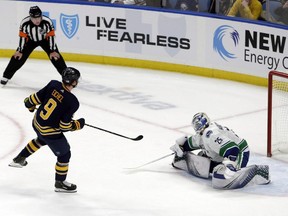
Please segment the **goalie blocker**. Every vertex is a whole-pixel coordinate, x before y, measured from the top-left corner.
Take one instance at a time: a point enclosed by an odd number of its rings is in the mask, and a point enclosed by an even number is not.
[[[210,170],[214,169],[211,174],[212,174],[212,187],[218,189],[235,189],[242,188],[249,184],[254,184],[261,185],[270,183],[269,166],[265,165],[253,165],[243,168],[239,170],[229,170],[231,175],[227,175],[227,168],[224,164],[220,164],[213,169],[213,164],[209,158],[200,156],[195,154],[191,152],[186,152],[183,157],[179,157],[175,156],[172,165],[175,168],[183,170],[195,176],[207,179],[210,177]]]

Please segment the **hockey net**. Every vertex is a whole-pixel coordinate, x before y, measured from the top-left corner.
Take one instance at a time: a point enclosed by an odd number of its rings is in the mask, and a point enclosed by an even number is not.
[[[288,154],[288,74],[282,72],[273,71],[269,72],[268,85],[268,114],[267,137],[267,156],[270,157],[274,154]]]

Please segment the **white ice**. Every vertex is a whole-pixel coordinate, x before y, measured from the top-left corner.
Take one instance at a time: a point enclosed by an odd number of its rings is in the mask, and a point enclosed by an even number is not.
[[[0,216],[74,216],[78,215],[89,216],[144,216],[233,215],[288,216],[288,174],[287,155],[282,155],[281,160],[266,157],[267,88],[235,82],[169,72],[92,64],[68,62],[68,65],[78,68],[82,74],[82,81],[74,92],[81,104],[75,118],[84,117],[89,124],[133,138],[139,135],[145,136],[141,141],[133,141],[85,126],[83,130],[66,133],[72,149],[72,156],[67,180],[77,184],[79,191],[75,194],[60,194],[54,192],[54,167],[56,159],[48,147],[44,147],[28,158],[28,166],[20,169],[8,167],[9,163],[35,135],[31,125],[33,114],[24,108],[23,99],[44,86],[52,79],[60,79],[60,76],[49,61],[29,59],[4,88],[0,88],[0,129],[1,133],[0,150]],[[225,191],[212,189],[210,180],[199,179],[171,167],[172,156],[132,171],[124,169],[141,165],[171,153],[169,147],[174,144],[175,140],[186,133],[191,135],[192,131],[190,124],[192,115],[203,110],[214,120],[233,129],[241,136],[248,140],[251,151],[251,159],[249,164],[266,164],[270,166],[272,184],[261,186],[251,185],[239,190]],[[4,58],[0,60],[0,71],[4,71],[9,59]]]

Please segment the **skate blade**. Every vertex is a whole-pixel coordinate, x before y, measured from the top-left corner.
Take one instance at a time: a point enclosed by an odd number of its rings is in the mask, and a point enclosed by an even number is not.
[[[12,162],[7,166],[18,168],[22,168],[24,167],[20,164],[13,162]]]
[[[57,188],[55,188],[54,191],[58,193],[75,193],[78,191],[76,190],[68,190]]]

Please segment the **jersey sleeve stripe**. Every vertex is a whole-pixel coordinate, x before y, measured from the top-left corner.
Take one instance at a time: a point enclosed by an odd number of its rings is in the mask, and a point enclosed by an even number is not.
[[[191,135],[188,139],[188,144],[191,149],[192,150],[196,150],[200,148],[198,147],[193,145],[193,140]]]
[[[225,157],[226,155],[230,155],[231,154],[237,156],[239,152],[239,147],[234,143],[236,142],[227,142],[226,144],[222,145],[221,150],[220,148],[219,154],[220,156]],[[232,153],[233,152],[235,153]]]
[[[30,95],[29,100],[33,103],[31,104],[38,105],[41,103],[41,102],[37,96],[36,92],[35,94]]]

